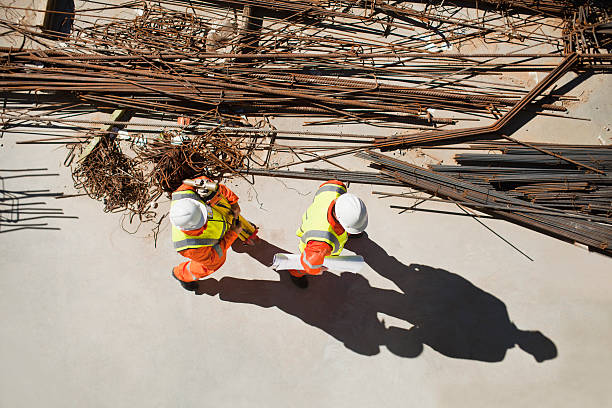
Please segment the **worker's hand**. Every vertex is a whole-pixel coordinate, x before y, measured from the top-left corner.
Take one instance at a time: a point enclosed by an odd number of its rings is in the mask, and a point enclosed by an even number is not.
[[[242,231],[242,226],[238,219],[236,218],[231,228],[229,229],[239,235]]]
[[[237,202],[231,205],[231,210],[233,214],[234,217],[237,218],[240,216],[240,212],[241,210],[239,205]]]

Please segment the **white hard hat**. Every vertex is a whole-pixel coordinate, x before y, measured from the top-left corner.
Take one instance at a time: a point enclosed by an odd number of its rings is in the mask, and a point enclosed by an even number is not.
[[[349,234],[358,234],[364,231],[368,223],[368,219],[366,207],[362,200],[358,197],[349,193],[345,193],[336,200],[335,207],[335,211],[336,217],[340,223]]]
[[[189,198],[176,201],[171,207],[169,217],[172,224],[181,230],[187,231],[200,229],[207,222],[207,211],[203,204],[196,200]]]

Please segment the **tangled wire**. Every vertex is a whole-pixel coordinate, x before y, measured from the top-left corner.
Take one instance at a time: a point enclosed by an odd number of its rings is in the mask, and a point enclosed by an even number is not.
[[[141,163],[149,163],[153,166],[148,174],[148,178],[160,194],[164,192],[169,193],[173,191],[182,184],[182,180],[202,175],[206,175],[211,178],[220,179],[224,174],[231,173],[236,169],[242,166],[248,153],[240,145],[240,141],[236,141],[213,129],[207,133],[195,135],[187,140],[177,133],[168,131],[162,132],[160,138],[151,142],[146,147],[138,148],[137,153]]]
[[[186,137],[177,132],[163,131],[158,138],[150,141],[144,146],[132,146],[135,157],[130,157],[122,151],[118,141],[110,137],[103,137],[92,151],[72,170],[75,187],[83,190],[91,198],[103,201],[105,212],[120,212],[126,210],[130,216],[130,223],[135,216],[142,222],[153,221],[156,217],[155,208],[157,199],[164,193],[169,194],[180,186],[185,179],[203,175],[219,180],[225,175],[243,166],[251,151],[245,145],[241,138],[230,137],[214,129],[204,133],[199,133]]]
[[[188,54],[200,52],[206,49],[207,36],[211,29],[211,19],[202,18],[191,13],[175,11],[169,9],[147,5],[144,1],[141,5],[142,14],[129,21],[120,20],[102,24],[97,24],[81,29],[75,30],[74,41],[96,42],[97,47],[103,47],[112,44],[121,44],[124,49],[135,51],[162,52],[180,52]]]
[[[93,150],[77,165],[72,174],[76,189],[83,189],[90,198],[104,201],[104,212],[119,212],[127,209],[134,215],[138,215],[141,221],[146,221],[154,218],[155,214],[151,212],[150,203],[151,196],[149,193],[150,185],[146,180],[145,175],[135,159],[129,157],[122,152],[118,144],[108,138],[102,138]]]

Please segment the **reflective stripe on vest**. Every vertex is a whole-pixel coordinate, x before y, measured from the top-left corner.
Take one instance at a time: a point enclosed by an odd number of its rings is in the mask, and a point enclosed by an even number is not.
[[[304,233],[301,238],[302,242],[305,244],[311,239],[318,240],[330,241],[332,245],[332,253],[336,252],[340,245],[339,239],[334,233],[329,231],[315,230],[309,230]]]
[[[333,228],[327,219],[327,215],[329,206],[335,199],[346,192],[346,188],[335,184],[325,184],[317,190],[312,203],[305,212],[302,218],[302,223],[296,233],[301,238],[299,248],[302,253],[310,240],[322,241],[327,243],[332,247],[332,251],[331,255],[335,256],[340,254],[348,238],[346,231],[339,236],[333,231]]]
[[[188,247],[213,246],[219,243],[219,239],[200,238],[189,238],[178,241],[174,241],[175,248],[184,247]]]
[[[207,246],[211,246],[221,258],[223,255],[223,250],[219,244],[219,241],[224,235],[229,226],[229,223],[222,214],[214,208],[201,201],[198,195],[193,190],[187,190],[172,193],[172,205],[178,200],[189,198],[198,201],[206,206],[208,218],[205,230],[200,234],[195,236],[189,235],[172,225],[172,234],[173,246],[177,252],[187,249],[193,249]]]
[[[347,191],[345,187],[335,184],[323,184],[317,191],[315,195],[315,197],[321,193],[324,192],[328,191],[332,191],[337,193],[340,195],[346,193]]]

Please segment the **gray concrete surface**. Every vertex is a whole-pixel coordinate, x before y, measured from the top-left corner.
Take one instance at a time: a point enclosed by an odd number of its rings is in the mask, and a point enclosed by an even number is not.
[[[86,198],[46,199],[49,208],[59,208],[78,219],[47,219],[48,225],[62,230],[24,230],[0,233],[1,276],[0,383],[0,407],[229,406],[233,407],[476,406],[605,406],[610,404],[609,375],[612,301],[609,295],[612,262],[607,258],[495,219],[483,221],[535,260],[530,261],[470,218],[422,213],[396,214],[387,207],[393,201],[374,198],[369,186],[352,185],[350,189],[365,199],[370,213],[369,239],[354,240],[349,246],[366,257],[370,265],[360,274],[327,275],[311,281],[311,287],[303,292],[247,253],[230,253],[226,264],[204,287],[205,294],[186,293],[170,276],[170,268],[181,260],[171,249],[168,227],[165,223],[155,246],[147,225],[131,236],[122,230],[122,215],[102,213],[100,204]],[[244,214],[262,227],[260,250],[268,254],[272,245],[288,251],[296,250],[295,226],[318,183],[257,178],[255,188],[240,180],[230,184],[240,196]],[[63,166],[64,148],[14,145],[15,138],[5,135],[0,155],[3,169],[45,167],[60,176],[11,178],[3,171],[4,190],[48,189],[52,192],[71,191],[71,179]],[[521,337],[512,324],[522,331],[540,331],[535,344],[518,347]]]

